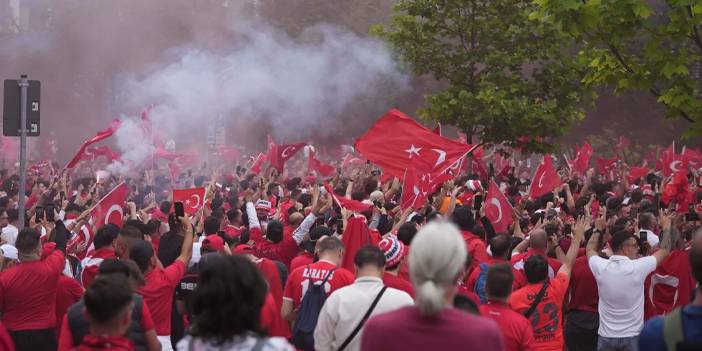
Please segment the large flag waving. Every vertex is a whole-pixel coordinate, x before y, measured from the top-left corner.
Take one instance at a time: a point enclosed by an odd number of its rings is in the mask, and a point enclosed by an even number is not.
[[[366,204],[361,202],[336,195],[331,187],[327,182],[324,185],[325,190],[330,194],[339,207],[341,207],[353,212],[360,212],[367,211],[372,209],[372,205]]]
[[[496,232],[507,232],[509,225],[513,223],[513,216],[512,218],[513,209],[511,205],[494,181],[491,181],[488,190],[483,207],[485,205],[485,214],[491,223]]]
[[[335,168],[333,166],[323,162],[315,157],[315,152],[310,148],[308,156],[308,170],[318,172],[322,176],[326,177],[330,176],[335,172]]]
[[[113,135],[115,131],[119,128],[120,123],[120,119],[114,119],[111,123],[107,128],[103,130],[98,132],[95,136],[85,141],[84,142],[76,154],[69,162],[66,166],[66,168],[74,168],[83,157],[85,153],[85,149],[89,146],[108,138]]]
[[[99,201],[91,212],[91,216],[95,227],[99,228],[104,225],[109,223],[114,224],[121,228],[123,220],[123,208],[126,202],[126,198],[129,190],[127,185],[123,182],[112,190]]]
[[[585,142],[585,144],[578,150],[575,158],[571,166],[572,171],[582,176],[586,172],[590,162],[590,160],[593,154],[593,150],[589,143]]]
[[[173,189],[173,202],[182,202],[184,206],[184,210],[186,214],[192,215],[196,214],[204,205],[205,201],[206,188],[202,187],[201,188],[183,189]]]
[[[269,141],[269,146],[270,148],[268,152],[267,159],[271,166],[276,169],[282,174],[284,167],[285,163],[304,147],[307,144],[303,143],[280,145],[270,145],[271,143]]]
[[[552,164],[552,156],[547,154],[548,155],[544,155],[544,162],[538,166],[531,184],[529,196],[531,198],[537,198],[550,192],[561,184],[561,180]]]
[[[382,117],[362,136],[355,142],[355,149],[367,159],[382,167],[385,172],[397,177],[403,177],[406,169],[410,168],[413,162],[421,171],[432,171],[432,175],[437,175],[445,171],[471,151],[472,146],[440,136],[424,127],[405,114],[393,108]]]

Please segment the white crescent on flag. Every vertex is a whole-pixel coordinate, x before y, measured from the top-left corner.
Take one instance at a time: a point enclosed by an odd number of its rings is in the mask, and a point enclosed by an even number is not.
[[[195,205],[190,205],[190,207],[197,208],[201,207],[200,206],[201,197],[197,194],[192,194],[194,195],[191,195],[190,199],[194,198],[198,200],[195,203]]]
[[[285,158],[286,158],[290,156],[289,153],[291,151],[295,148],[293,147],[287,147],[282,151],[281,155]]]
[[[496,207],[498,211],[498,218],[493,222],[501,222],[503,214],[502,211],[499,200],[496,198],[491,198],[488,204],[492,205]]]
[[[439,155],[435,165],[434,166],[434,167],[438,167],[440,165],[445,162],[446,158],[446,151],[439,149],[431,149],[434,151]]]
[[[541,176],[539,177],[538,186],[540,188],[544,187],[543,186],[543,181],[545,174],[545,172],[542,172]]]
[[[673,161],[672,161],[669,166],[670,168],[673,172],[677,172],[681,170],[682,162],[683,161],[677,160]]]
[[[123,218],[123,210],[121,206],[117,204],[113,204],[108,210],[105,216],[103,225],[104,224],[108,224],[110,223],[110,219],[113,215],[113,213],[115,213],[119,214],[119,221],[121,222]]]

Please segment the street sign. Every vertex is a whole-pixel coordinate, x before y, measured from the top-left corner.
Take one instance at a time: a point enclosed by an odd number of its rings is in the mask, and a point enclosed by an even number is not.
[[[21,136],[21,105],[20,101],[21,95],[20,80],[4,80],[4,87],[3,122],[3,136]],[[29,80],[29,85],[27,88],[27,136],[40,136],[40,95],[41,85],[40,81],[34,80]]]

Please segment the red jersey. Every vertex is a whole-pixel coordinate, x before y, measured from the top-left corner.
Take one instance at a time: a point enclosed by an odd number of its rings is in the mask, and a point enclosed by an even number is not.
[[[2,313],[2,322],[9,331],[56,328],[56,295],[59,277],[65,265],[65,260],[63,252],[59,250],[55,250],[44,259],[21,263],[3,272],[0,276],[0,309]]]
[[[480,263],[487,262],[489,259],[486,246],[482,239],[476,235],[469,231],[461,231],[463,237],[466,244],[468,254],[472,257],[471,270],[475,269]]]
[[[284,235],[283,240],[277,243],[274,243],[264,238],[261,229],[258,227],[254,227],[250,229],[251,239],[255,242],[254,247],[256,256],[282,262],[289,267],[293,258],[295,258],[300,250],[297,243],[293,237],[289,235]]]
[[[313,263],[314,259],[314,254],[305,251],[301,254],[295,257],[291,262],[289,270],[291,272],[300,267],[302,267]]]
[[[83,338],[83,341],[77,349],[77,351],[130,351],[134,350],[134,346],[130,339],[123,337],[114,337],[96,336],[89,334]]]
[[[408,281],[388,272],[384,272],[383,278],[383,282],[385,286],[403,291],[410,295],[413,299],[415,296],[412,284]]]
[[[270,293],[273,297],[278,307],[282,306],[283,291],[282,282],[280,277],[280,273],[277,266],[272,260],[261,258],[257,260],[256,264],[259,269],[268,283]]]
[[[554,279],[550,279],[545,294],[535,310],[529,318],[534,332],[534,337],[537,349],[547,351],[563,351],[564,342],[562,320],[562,307],[569,282],[569,276],[564,273],[558,273]],[[543,283],[537,283],[535,284],[530,284],[512,293],[509,300],[509,304],[512,309],[518,313],[522,314],[528,310],[532,304],[535,297],[542,288]]]
[[[280,312],[280,305],[277,304],[273,296],[269,292],[266,296],[264,304],[261,310],[261,328],[265,331],[267,336],[274,337],[282,337],[287,338],[291,336],[291,333],[287,322],[282,319]]]
[[[177,260],[165,269],[157,267],[150,272],[144,275],[146,284],[138,290],[138,293],[143,296],[145,302],[151,312],[155,325],[156,333],[161,336],[170,335],[171,329],[171,316],[173,299],[175,288],[186,272],[186,265],[182,260]]]
[[[82,285],[85,287],[87,287],[97,274],[99,266],[105,259],[116,258],[115,252],[112,247],[104,247],[91,252],[83,259],[80,263],[82,270],[80,277]]]
[[[516,290],[528,284],[524,270],[524,262],[533,255],[539,254],[547,258],[549,269],[548,275],[550,279],[553,279],[556,273],[560,268],[562,264],[559,260],[548,257],[544,251],[533,249],[530,248],[526,253],[523,253],[512,256],[511,261],[514,271],[514,281],[513,285],[515,290]]]
[[[76,345],[73,345],[73,337],[71,329],[69,325],[67,315],[64,315],[61,322],[61,329],[58,335],[58,351],[73,351]],[[149,310],[143,299],[141,308],[142,314],[140,322],[142,329],[146,332],[154,330],[154,323]]]
[[[65,314],[70,306],[80,300],[84,291],[82,287],[74,278],[61,274],[58,281],[56,299],[56,330],[60,332],[61,323]]]
[[[475,293],[475,286],[482,270],[478,267],[472,271],[465,283],[466,288],[471,291]],[[500,259],[490,257],[486,263],[488,267],[497,264],[503,263],[507,264],[510,262]],[[513,291],[516,290],[513,283]],[[513,272],[516,276],[516,273],[513,268]]]
[[[321,260],[308,266],[298,268],[290,274],[286,283],[283,299],[292,301],[295,308],[299,306],[302,298],[306,293],[311,280],[313,284],[320,284],[332,270],[334,270],[328,278],[324,288],[327,295],[338,289],[353,283],[355,279],[354,274],[343,268],[339,268],[330,261]]]
[[[521,314],[514,311],[504,303],[492,301],[488,301],[488,303],[479,307],[481,316],[492,319],[498,324],[502,333],[504,346],[506,351],[531,351],[536,349],[532,326],[530,322]]]
[[[568,310],[575,310],[598,313],[598,301],[599,301],[597,284],[594,276],[589,266],[588,261],[586,256],[582,256],[577,258],[572,270],[569,287],[570,299],[568,306]]]
[[[236,238],[240,236],[241,232],[241,228],[231,225],[227,225],[224,229],[225,234],[229,237],[232,238]]]

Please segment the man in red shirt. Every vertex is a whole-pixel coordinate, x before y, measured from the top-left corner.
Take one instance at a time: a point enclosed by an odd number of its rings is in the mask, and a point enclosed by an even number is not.
[[[83,286],[87,287],[97,274],[99,265],[106,259],[115,258],[115,245],[119,232],[115,230],[118,227],[111,225],[105,225],[98,229],[93,242],[95,250],[87,254],[87,256],[80,263],[81,270],[80,279]]]
[[[483,304],[487,302],[487,296],[484,284],[489,267],[496,264],[509,263],[508,258],[511,243],[510,236],[505,234],[499,234],[492,238],[490,242],[490,247],[492,255],[487,262],[481,263],[476,269],[472,271],[466,283],[466,286],[468,290],[478,295]]]
[[[242,227],[241,219],[242,215],[240,209],[232,208],[226,212],[227,221],[223,229],[226,235],[233,239],[239,237],[241,233],[241,225]]]
[[[340,288],[352,284],[355,280],[355,275],[351,272],[340,267],[343,258],[344,248],[343,244],[340,239],[333,237],[327,237],[320,243],[319,254],[319,261],[304,267],[300,267],[291,273],[287,280],[283,297],[283,304],[281,310],[282,317],[287,320],[294,320],[294,315],[293,311],[298,308],[303,297],[311,284],[320,284],[329,275],[324,288],[327,295]]]
[[[306,266],[313,263],[315,258],[316,251],[316,247],[321,239],[332,235],[331,231],[328,227],[324,226],[317,226],[310,231],[309,236],[309,240],[303,244],[304,251],[299,255],[294,258],[291,262],[289,271],[291,272],[295,270],[300,267]]]
[[[175,289],[185,274],[187,265],[191,259],[193,242],[193,230],[189,220],[181,216],[179,220],[183,228],[184,238],[180,254],[172,264],[164,269],[160,267],[158,260],[155,256],[151,244],[145,241],[137,241],[130,249],[130,258],[137,264],[144,275],[146,284],[137,291],[142,295],[153,317],[158,337],[164,351],[173,350],[170,338],[173,298]]]
[[[388,237],[380,241],[378,245],[383,252],[386,260],[385,269],[383,276],[383,282],[385,286],[403,291],[410,295],[413,299],[415,297],[414,290],[410,282],[398,276],[400,270],[404,263],[406,256],[405,245],[394,236],[388,236]]]
[[[482,239],[472,232],[475,222],[473,214],[468,206],[458,206],[454,211],[451,218],[452,220],[459,228],[466,244],[468,254],[472,259],[470,267],[471,271],[477,268],[480,264],[489,260],[485,244]]]
[[[14,341],[17,350],[55,350],[57,346],[55,331],[56,325],[56,295],[59,276],[65,267],[65,250],[68,234],[63,222],[57,220],[55,228],[56,249],[49,253],[45,258],[41,259],[42,247],[40,243],[40,233],[33,228],[26,228],[20,231],[16,241],[19,257],[19,264],[3,272],[0,276],[0,310],[2,314],[2,322],[7,328]]]
[[[552,279],[561,266],[562,263],[560,261],[547,256],[546,252],[548,248],[548,237],[546,232],[541,229],[537,229],[532,231],[527,239],[521,242],[513,251],[511,261],[512,266],[516,270],[515,275],[515,280],[514,284],[515,290],[520,288],[528,284],[524,271],[524,264],[526,260],[534,255],[542,255],[548,262],[548,277]],[[527,251],[523,252],[527,247],[529,247]]]
[[[269,292],[273,297],[279,309],[282,304],[283,292],[282,282],[278,268],[278,267],[274,261],[264,258],[255,257],[253,248],[246,244],[240,244],[233,251],[234,254],[239,254],[245,256],[255,263],[257,267],[263,275],[267,282],[269,287]]]
[[[265,238],[256,212],[256,208],[253,203],[249,194],[246,195],[246,208],[249,221],[249,230],[251,239],[255,242],[254,249],[256,256],[282,262],[289,267],[292,259],[296,257],[299,251],[299,246],[316,220],[316,214],[319,209],[318,206],[319,190],[317,189],[313,195],[312,205],[313,210],[294,231],[291,236],[285,236],[283,232],[284,230],[282,222],[274,220],[269,222],[265,230],[266,232]]]
[[[593,350],[597,348],[599,321],[598,304],[599,300],[597,283],[588,263],[587,256],[584,255],[577,258],[573,267],[570,280],[569,289],[570,300],[568,304],[569,313],[567,314],[564,329],[564,337],[569,351],[578,351]],[[585,242],[589,241],[592,231],[588,231],[585,238]]]
[[[564,341],[562,323],[562,307],[568,287],[571,270],[577,255],[580,243],[584,240],[585,219],[581,217],[576,223],[573,229],[574,237],[563,262],[554,279],[548,277],[549,264],[543,255],[533,255],[527,259],[524,265],[524,271],[528,284],[511,295],[509,299],[509,306],[517,312],[525,315],[530,321],[534,330],[534,335],[537,350],[552,351],[563,351]],[[562,255],[561,247],[555,248]]]
[[[130,327],[132,307],[132,290],[126,278],[116,275],[109,278],[102,276],[96,278],[86,291],[84,298],[86,312],[90,325],[90,333],[84,338],[77,350],[82,351],[103,350],[115,350],[126,351],[135,350],[131,340],[124,336]]]
[[[61,274],[59,278],[57,286],[56,305],[56,336],[60,335],[60,329],[62,321],[69,307],[79,300],[82,297],[84,290],[78,281],[72,277]]]
[[[512,291],[513,277],[512,267],[506,262],[502,262],[491,266],[488,270],[486,284],[486,293],[488,297],[488,303],[480,306],[480,312],[482,316],[493,319],[497,323],[501,330],[506,351],[531,351],[536,350],[532,327],[530,322],[522,315],[512,310],[507,304],[507,302]]]

